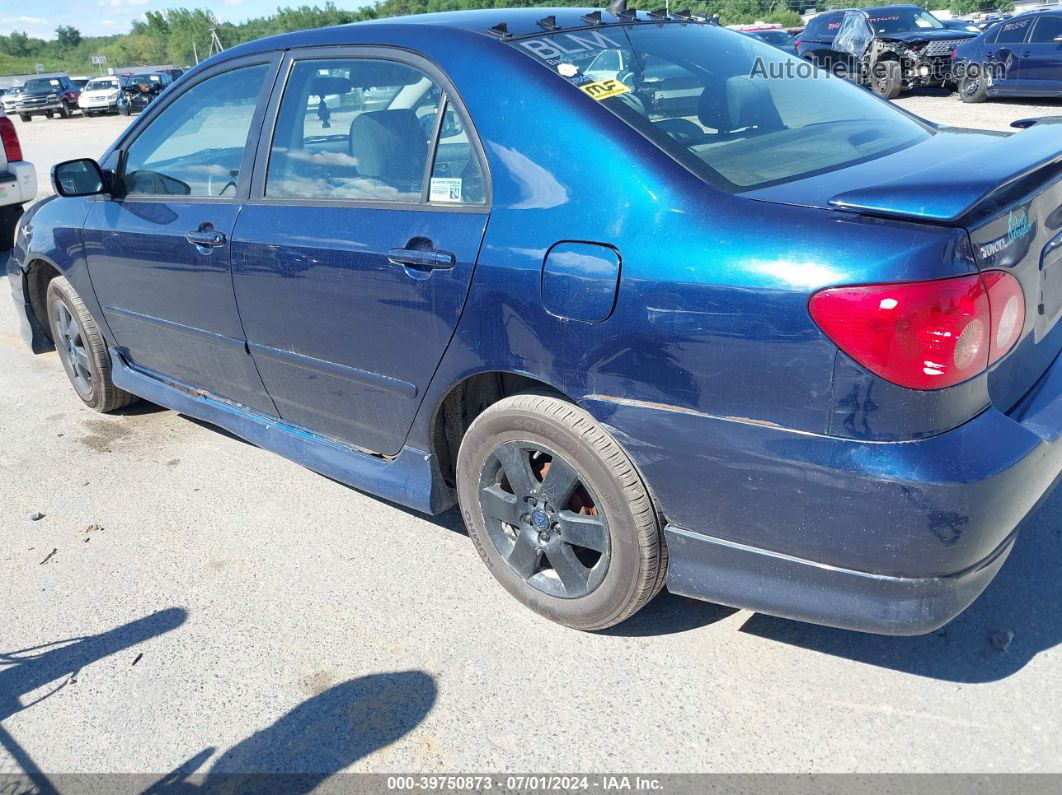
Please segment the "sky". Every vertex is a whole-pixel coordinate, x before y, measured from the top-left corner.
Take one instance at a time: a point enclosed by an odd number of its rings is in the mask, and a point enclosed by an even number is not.
[[[50,39],[55,37],[54,30],[58,25],[70,25],[80,30],[83,35],[104,35],[129,32],[131,20],[142,17],[144,11],[180,7],[210,7],[220,20],[235,22],[271,14],[280,6],[323,5],[324,0],[213,0],[209,3],[202,0],[0,0],[0,35],[6,35],[14,30],[25,31],[34,37]],[[353,9],[366,4],[369,0],[334,0],[337,7]]]

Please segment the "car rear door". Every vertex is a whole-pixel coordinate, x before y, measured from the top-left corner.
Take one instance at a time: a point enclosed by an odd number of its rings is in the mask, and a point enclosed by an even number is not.
[[[991,43],[986,49],[985,57],[990,82],[998,91],[1020,93],[1023,87],[1023,80],[1020,67],[1020,56],[1033,25],[1034,19],[1033,15],[1022,15],[1000,23],[994,37],[990,38]]]
[[[1019,77],[1026,91],[1040,95],[1055,95],[1062,96],[1062,13],[1048,13],[1037,16],[1031,35],[1020,55],[1018,62]]]
[[[121,144],[112,193],[93,202],[83,231],[88,268],[107,323],[124,356],[133,366],[269,413],[276,413],[248,353],[232,287],[229,261],[231,233],[248,191],[255,147],[265,104],[280,57],[268,54],[219,65],[185,86],[183,91],[161,101]]]
[[[381,454],[399,452],[426,388],[456,326],[465,301],[488,216],[489,189],[481,148],[448,80],[429,62],[412,54],[373,48],[300,50],[284,63],[259,147],[251,196],[235,227],[232,246],[234,286],[250,350],[282,418],[313,431]]]

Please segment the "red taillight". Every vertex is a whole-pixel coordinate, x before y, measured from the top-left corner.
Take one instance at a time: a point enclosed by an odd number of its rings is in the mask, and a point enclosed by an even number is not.
[[[974,377],[1003,356],[1018,342],[1024,324],[1025,308],[1021,286],[1013,276],[1001,270],[926,282],[828,288],[813,295],[808,306],[813,320],[834,343],[867,369],[892,382],[908,388],[928,390],[949,387]]]
[[[992,336],[991,340],[989,366],[999,360],[1015,346],[1019,339],[1023,330],[1026,310],[1023,292],[1019,283],[1013,276],[1003,271],[994,270],[983,272],[982,277],[988,292],[990,307]]]
[[[3,116],[0,120],[0,137],[5,153],[7,162],[17,161],[21,161],[23,157],[20,142],[16,131],[14,125],[10,119]]]
[[[800,46],[800,40],[798,39],[799,40],[794,40],[793,44],[794,48],[796,48]]]

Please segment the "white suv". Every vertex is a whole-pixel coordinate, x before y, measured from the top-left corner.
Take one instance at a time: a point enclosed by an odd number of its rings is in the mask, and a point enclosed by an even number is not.
[[[33,199],[37,192],[37,180],[34,166],[23,159],[21,147],[15,127],[11,120],[0,109],[0,257],[13,247],[16,227],[23,210],[23,205]]]

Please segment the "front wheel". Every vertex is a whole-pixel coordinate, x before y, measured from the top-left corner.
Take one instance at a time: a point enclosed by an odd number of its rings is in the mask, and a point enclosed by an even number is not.
[[[62,102],[60,106],[58,113],[59,117],[65,119],[71,117],[71,110],[69,106],[66,102]]]
[[[903,86],[901,66],[898,61],[879,61],[874,65],[871,81],[871,87],[874,93],[887,100],[891,100],[900,94]]]
[[[111,364],[104,340],[95,321],[80,297],[65,277],[57,276],[47,285],[46,304],[50,330],[61,362],[77,394],[89,407],[101,412],[113,411],[137,400],[135,396],[116,387],[111,380]]]
[[[22,122],[29,122],[32,120],[32,116],[28,114],[26,114],[20,113],[19,116]]]
[[[586,411],[556,396],[540,394],[523,394],[506,398],[486,409],[470,426],[458,451],[457,488],[463,518],[479,554],[498,581],[523,604],[551,620],[580,630],[599,630],[622,622],[642,607],[662,588],[668,565],[660,518],[644,483],[623,450]]]

